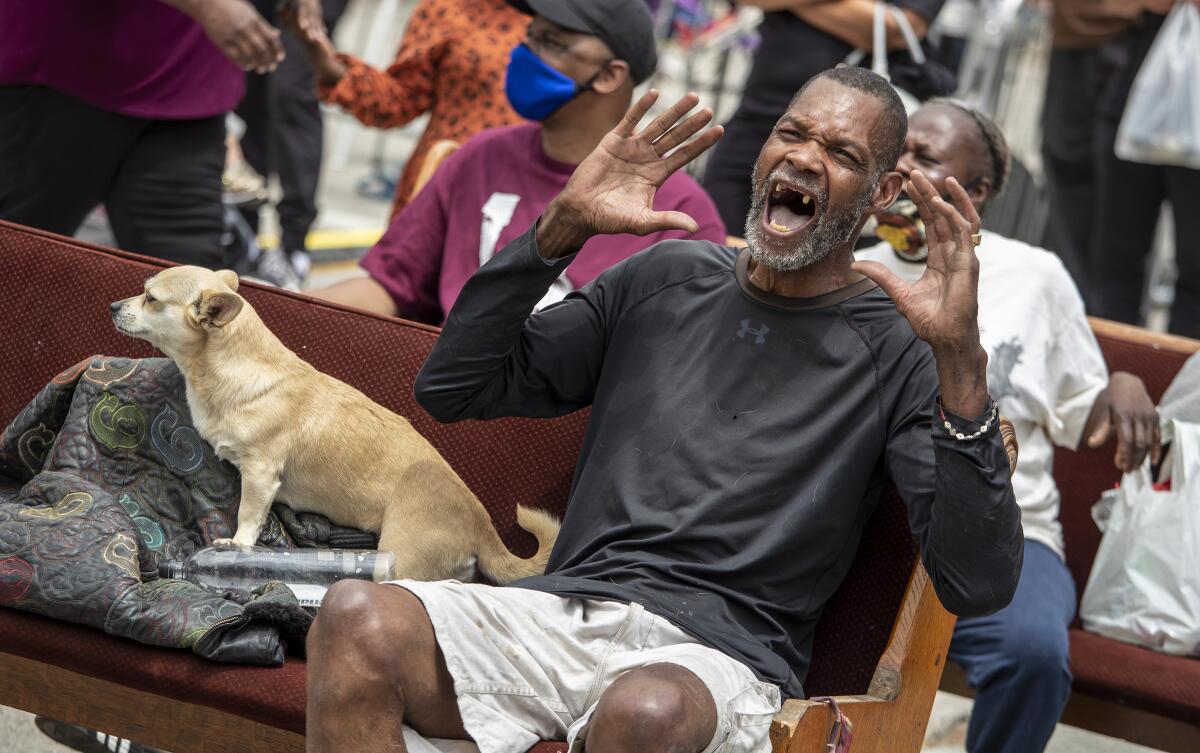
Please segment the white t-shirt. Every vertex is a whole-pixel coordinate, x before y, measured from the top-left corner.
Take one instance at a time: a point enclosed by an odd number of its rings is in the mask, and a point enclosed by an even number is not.
[[[1024,534],[1063,554],[1062,528],[1058,521],[1060,496],[1053,477],[1054,444],[1074,450],[1079,444],[1094,402],[1108,382],[1106,364],[1086,317],[1080,294],[1058,257],[1047,251],[986,231],[977,252],[980,263],[979,294],[979,318],[981,342],[988,354],[988,387],[1002,414],[1013,422],[1019,444],[1019,463],[1012,480],[1016,499],[1022,510]],[[858,251],[856,259],[879,261],[908,282],[915,282],[924,272],[925,264],[902,261],[886,243]]]

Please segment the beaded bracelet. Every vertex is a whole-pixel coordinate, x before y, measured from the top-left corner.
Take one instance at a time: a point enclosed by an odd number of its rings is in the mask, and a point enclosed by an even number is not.
[[[945,428],[953,439],[964,441],[974,440],[987,433],[998,416],[998,406],[993,399],[987,420],[983,423],[980,429],[972,434],[966,435],[960,432],[956,431],[946,416],[943,408],[939,405],[939,413]]]

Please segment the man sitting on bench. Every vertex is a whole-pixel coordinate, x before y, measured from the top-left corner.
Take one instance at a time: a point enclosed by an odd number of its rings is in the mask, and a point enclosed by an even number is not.
[[[976,321],[977,264],[971,239],[979,220],[962,187],[950,180],[951,205],[916,171],[909,183],[930,228],[930,272],[913,286],[880,276],[883,289],[852,265],[852,246],[868,214],[892,205],[904,182],[894,170],[907,131],[904,108],[885,78],[848,66],[815,76],[797,95],[758,157],[744,252],[690,239],[663,242],[618,265],[555,305],[530,313],[575,252],[596,235],[696,228],[691,217],[651,209],[656,187],[719,139],[719,127],[700,132],[713,115],[690,94],[638,132],[657,93],[647,93],[583,163],[535,224],[478,271],[463,289],[415,386],[418,401],[438,420],[563,414],[591,405],[591,415],[565,519],[546,574],[503,588],[453,582],[343,583],[331,589],[309,636],[307,742],[310,751],[405,751],[404,729],[434,738],[473,739],[484,753],[522,753],[540,739],[565,739],[590,753],[769,751],[768,731],[782,694],[802,697],[815,624],[853,561],[863,528],[889,480],[899,488],[929,576],[944,606],[961,615],[986,615],[1009,603],[1021,568],[1022,536]]]
[[[1086,437],[1088,446],[1099,447],[1114,433],[1118,439],[1116,464],[1126,472],[1139,467],[1152,449],[1157,454],[1159,423],[1153,402],[1138,376],[1121,372],[1108,375],[1103,355],[1087,320],[1080,295],[1058,256],[989,231],[978,249],[980,269],[979,315],[983,345],[987,348],[990,392],[1014,426],[1021,452],[1012,482],[1022,513],[1025,542],[1022,577],[1011,605],[990,616],[959,620],[948,656],[963,667],[977,693],[966,740],[969,753],[1037,753],[1046,747],[1070,694],[1068,629],[1075,613],[1075,585],[1064,560],[1062,530],[1058,520],[1060,496],[1053,477],[1054,446],[1074,448]],[[957,102],[935,99],[910,118],[906,147],[896,168],[904,178],[919,168],[943,198],[948,198],[946,180],[952,176],[966,189],[978,212],[1003,189],[1009,166],[1008,148],[999,127],[983,113]],[[858,252],[858,259],[880,262],[904,281],[914,282],[926,273],[925,255],[928,250],[911,207],[903,200],[879,216],[879,235],[890,241]]]

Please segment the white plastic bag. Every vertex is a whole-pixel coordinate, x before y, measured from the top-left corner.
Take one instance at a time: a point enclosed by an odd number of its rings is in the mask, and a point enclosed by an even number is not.
[[[1155,491],[1148,464],[1123,477],[1082,600],[1079,612],[1085,629],[1111,638],[1176,655],[1200,656],[1200,424],[1172,421],[1165,426],[1164,441],[1169,438],[1173,446],[1165,464],[1170,473],[1171,491]]]
[[[1145,163],[1171,165],[1200,169],[1200,10],[1195,3],[1184,0],[1175,4],[1159,31],[1135,79],[1116,135],[1115,154],[1123,160]]]
[[[903,36],[907,48],[914,61],[918,64],[925,64],[926,58],[918,38],[908,19],[900,9],[882,0],[878,0],[874,5],[873,18],[873,35],[872,70],[890,81],[886,39],[886,14],[891,14]],[[907,114],[912,115],[920,106],[920,101],[911,93],[893,84],[893,88],[899,96]],[[854,49],[843,62],[851,66],[857,66],[867,55],[866,51]]]

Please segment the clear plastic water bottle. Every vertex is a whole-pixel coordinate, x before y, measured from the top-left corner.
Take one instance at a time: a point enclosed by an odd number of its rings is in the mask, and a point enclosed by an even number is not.
[[[204,547],[183,560],[165,560],[159,566],[160,577],[186,580],[211,591],[221,592],[233,589],[250,591],[272,581],[281,581],[293,591],[303,606],[319,606],[327,588],[337,581],[349,578],[373,581],[387,580],[394,562],[394,554],[384,551],[305,548],[289,549],[258,546],[248,547]]]

